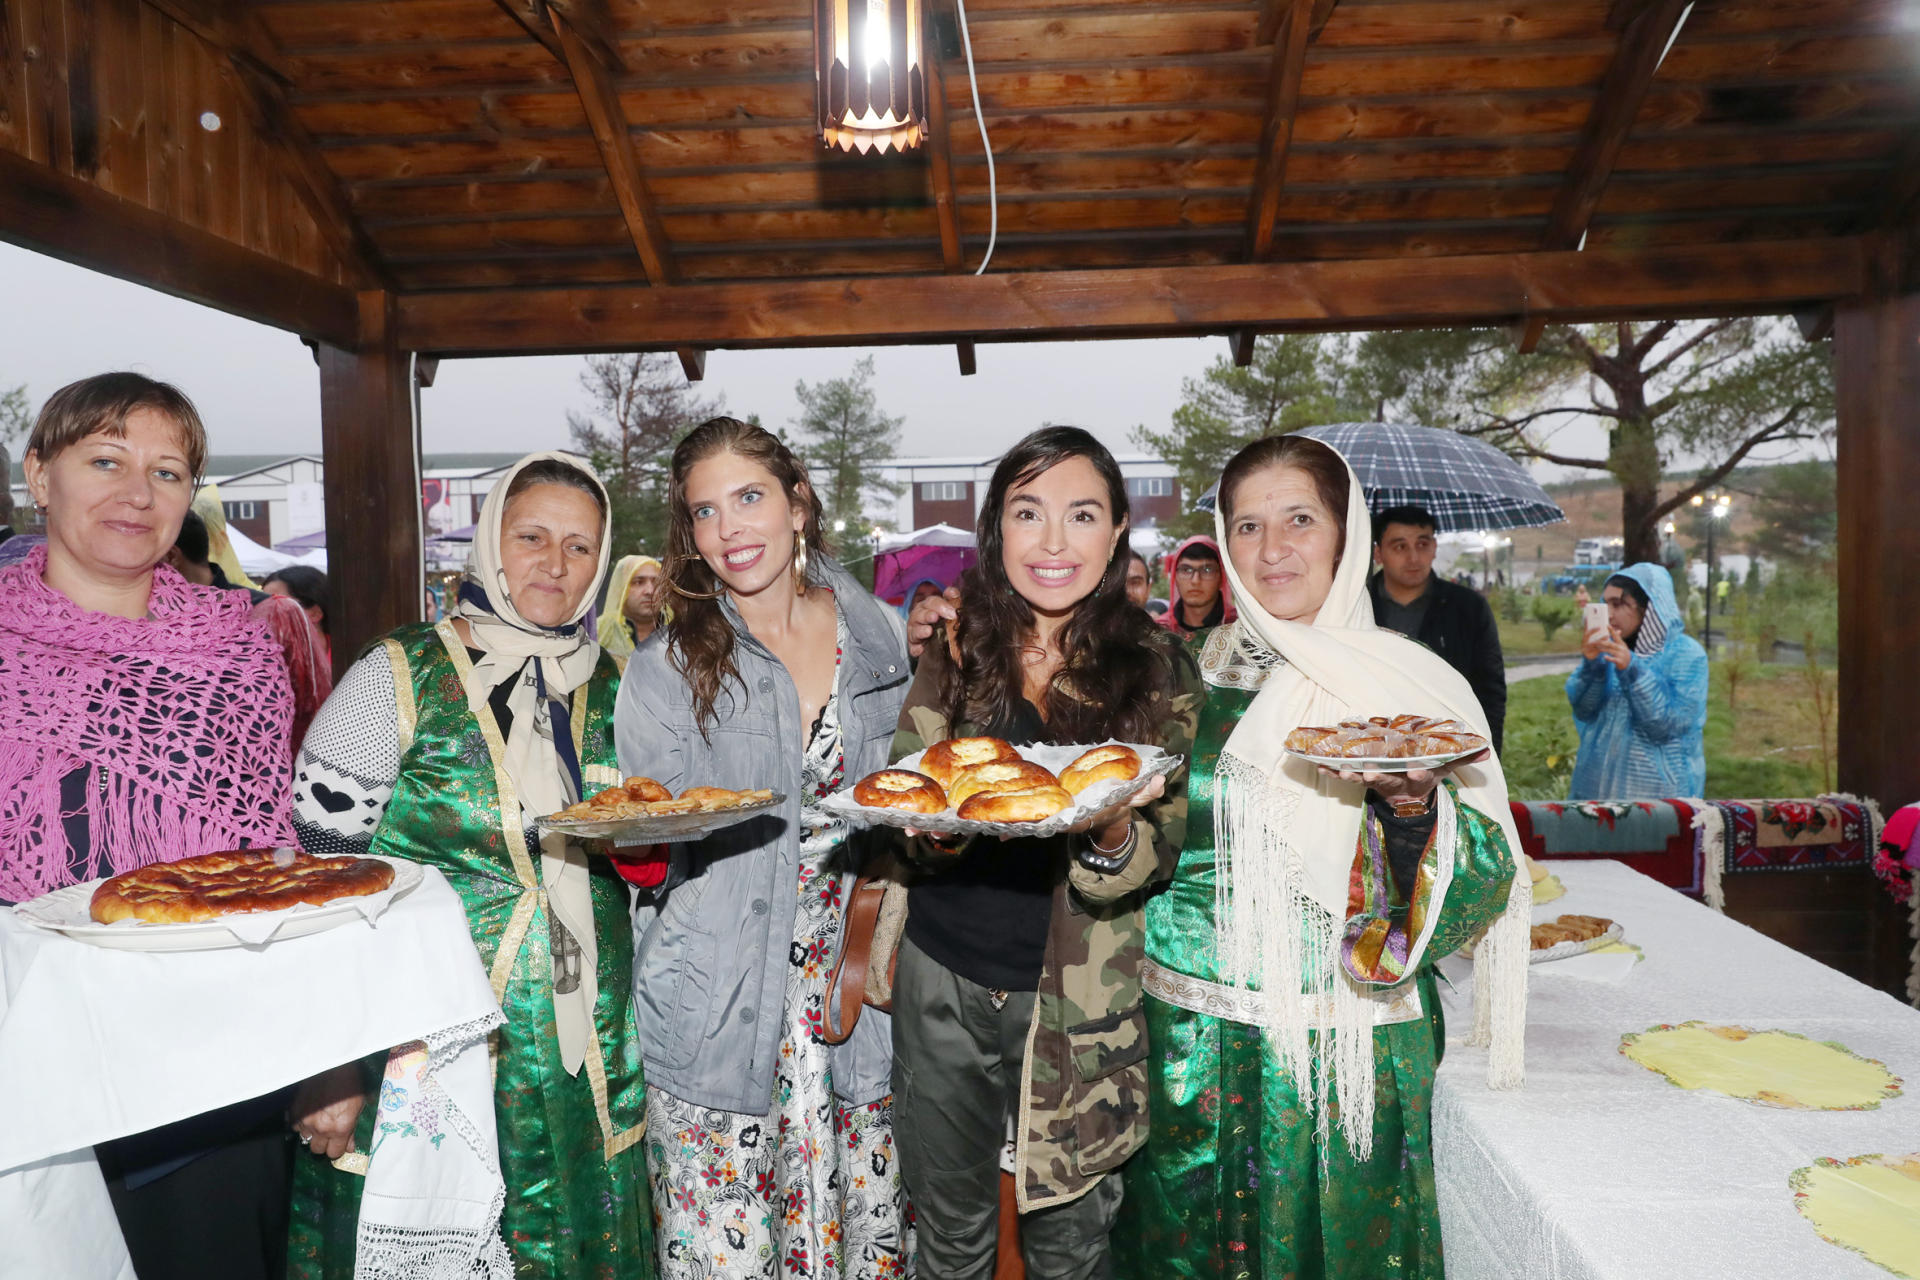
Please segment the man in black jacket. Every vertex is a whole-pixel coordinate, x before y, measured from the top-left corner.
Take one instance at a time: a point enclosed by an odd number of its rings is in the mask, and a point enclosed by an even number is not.
[[[1368,581],[1377,624],[1416,639],[1436,652],[1468,680],[1489,722],[1496,752],[1502,747],[1507,685],[1498,630],[1491,607],[1475,590],[1439,579],[1432,571],[1436,548],[1435,519],[1419,506],[1395,506],[1374,516],[1374,561],[1382,570]]]

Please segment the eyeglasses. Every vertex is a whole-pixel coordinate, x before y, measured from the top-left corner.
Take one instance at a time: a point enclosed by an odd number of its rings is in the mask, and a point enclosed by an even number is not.
[[[1217,564],[1202,562],[1198,563],[1183,563],[1176,568],[1175,575],[1180,578],[1198,580],[1215,578],[1220,575],[1220,568]]]

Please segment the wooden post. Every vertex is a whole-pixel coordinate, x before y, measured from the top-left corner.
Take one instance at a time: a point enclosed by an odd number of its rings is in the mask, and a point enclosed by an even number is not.
[[[1920,292],[1843,304],[1837,311],[1834,330],[1838,427],[1837,472],[1839,523],[1839,782],[1842,790],[1873,797],[1886,809],[1920,799],[1920,752],[1914,751],[1913,726],[1920,723],[1920,683],[1912,671],[1920,650],[1920,618],[1910,606],[1920,598],[1920,525],[1912,519],[1914,495],[1920,492]]]
[[[318,345],[330,582],[334,596],[331,616],[335,676],[342,674],[364,646],[400,624],[421,619],[424,593],[421,540],[421,501],[408,355],[396,345],[391,295],[382,290],[359,293],[361,341],[358,351]]]

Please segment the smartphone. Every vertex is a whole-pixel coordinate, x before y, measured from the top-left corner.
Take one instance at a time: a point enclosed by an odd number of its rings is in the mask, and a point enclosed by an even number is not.
[[[1587,637],[1592,638],[1597,632],[1603,639],[1610,634],[1609,607],[1603,602],[1591,602],[1584,606],[1584,630]]]

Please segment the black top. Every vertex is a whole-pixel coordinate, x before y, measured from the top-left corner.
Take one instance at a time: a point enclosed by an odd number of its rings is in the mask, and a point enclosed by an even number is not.
[[[1007,991],[1037,991],[1051,919],[1053,891],[1067,867],[1068,835],[1043,838],[973,838],[951,869],[918,882],[910,889],[906,936],[930,958],[967,980],[988,988]],[[1048,742],[1047,727],[1034,704],[1020,699],[1012,725],[990,733],[1017,745]]]

